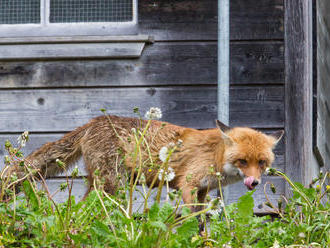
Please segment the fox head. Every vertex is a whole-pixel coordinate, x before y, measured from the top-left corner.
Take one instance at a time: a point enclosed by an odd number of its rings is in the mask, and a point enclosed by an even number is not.
[[[219,121],[215,121],[218,127],[225,145],[223,157],[223,173],[227,176],[239,176],[244,179],[244,183],[249,190],[252,190],[257,185],[261,183],[261,177],[264,172],[273,162],[275,157],[273,151],[274,148],[283,136],[284,131],[277,132],[271,135],[267,135],[263,133],[250,128],[245,128],[239,127],[231,129]]]

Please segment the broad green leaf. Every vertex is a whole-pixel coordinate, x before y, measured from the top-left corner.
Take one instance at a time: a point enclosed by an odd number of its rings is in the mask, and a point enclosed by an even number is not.
[[[156,202],[155,202],[150,209],[148,213],[149,215],[150,220],[153,221],[157,220],[159,216],[159,209],[160,211],[159,204]]]
[[[191,212],[191,210],[187,207],[183,207],[181,212],[182,216],[186,216],[190,214]]]
[[[28,199],[28,200],[30,203],[32,208],[34,209],[38,209],[39,206],[37,197],[30,184],[26,179],[23,183],[23,189],[25,194]]]
[[[150,226],[153,227],[161,229],[163,231],[167,231],[167,227],[166,224],[162,223],[164,222],[158,221],[154,221],[150,223]]]
[[[179,235],[180,239],[187,239],[196,234],[198,234],[199,229],[198,224],[197,218],[194,217],[187,220],[178,228],[177,227],[177,232]]]
[[[159,216],[160,220],[164,221],[163,222],[167,220],[170,215],[171,215],[173,211],[173,207],[168,203],[165,203],[161,208],[159,212]]]
[[[237,204],[237,212],[238,216],[245,218],[244,217],[252,216],[253,214],[254,201],[252,195],[255,191],[255,190],[248,192],[239,198]]]
[[[107,236],[112,234],[112,232],[110,232],[109,227],[107,225],[100,221],[96,219],[92,227],[92,228],[95,232],[97,234],[101,236]]]

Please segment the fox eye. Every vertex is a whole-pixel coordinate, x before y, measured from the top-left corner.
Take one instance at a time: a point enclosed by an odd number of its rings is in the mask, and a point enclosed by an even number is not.
[[[259,162],[258,162],[260,167],[262,167],[266,166],[266,161],[264,160],[259,160]]]
[[[243,159],[238,159],[238,163],[239,161],[240,165],[245,166],[247,165],[247,160]]]

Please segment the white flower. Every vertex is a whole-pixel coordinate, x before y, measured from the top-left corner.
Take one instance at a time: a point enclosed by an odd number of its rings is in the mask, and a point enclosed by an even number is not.
[[[220,216],[218,215],[222,212],[221,211],[215,210],[209,210],[208,213],[213,216]]]
[[[161,148],[159,152],[159,159],[163,162],[165,162],[168,156],[168,148],[164,146],[164,147]]]
[[[149,111],[146,112],[145,117],[147,119],[158,119],[162,118],[162,113],[160,108],[155,107],[151,107],[149,110]]]
[[[212,209],[208,211],[209,214],[213,216],[219,216],[222,212],[222,208],[215,208],[217,209]],[[213,202],[212,204],[212,200],[210,203],[209,201],[208,208],[212,206]]]
[[[175,143],[173,142],[171,142],[168,144],[169,148],[174,148],[175,147]]]
[[[274,176],[276,171],[276,169],[268,167],[268,169],[267,167],[264,173],[266,174],[264,175],[270,176]]]
[[[276,240],[275,240],[272,247],[270,248],[280,248],[280,245],[278,241]]]
[[[222,213],[223,209],[225,206],[224,202],[218,198],[215,198],[211,200],[208,204],[207,208],[211,208],[212,209],[207,212],[213,216],[218,216]]]
[[[171,181],[175,178],[175,173],[173,169],[174,168],[168,167],[168,171],[165,173],[165,177],[164,177],[166,181],[170,182]],[[161,180],[162,180],[163,175],[164,171],[165,170],[161,169],[159,170],[158,179]]]
[[[28,131],[24,131],[17,139],[18,145],[22,146],[20,147],[25,147],[26,143],[27,142],[29,137],[29,133]]]

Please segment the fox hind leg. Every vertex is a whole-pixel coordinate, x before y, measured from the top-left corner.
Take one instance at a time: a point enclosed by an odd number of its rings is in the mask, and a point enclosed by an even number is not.
[[[117,189],[121,184],[124,179],[123,174],[124,176],[124,166],[120,162],[120,158],[118,154],[103,153],[93,152],[85,151],[87,152],[83,152],[83,156],[86,170],[87,170],[88,174],[87,178],[88,182],[88,188],[85,197],[87,196],[90,191],[94,188],[95,183],[97,187],[101,187],[104,191],[110,194],[115,194]]]

